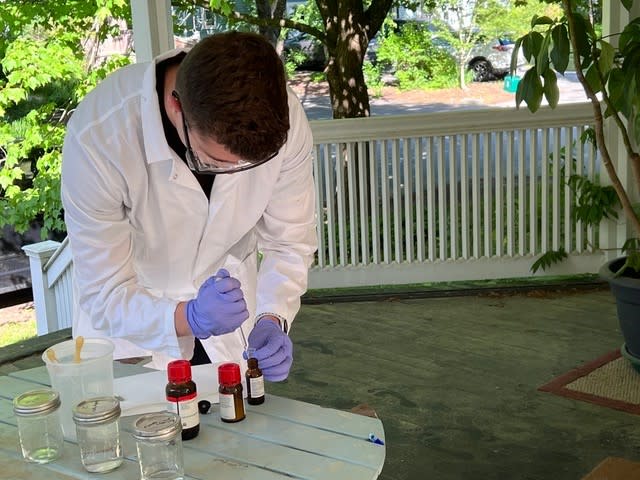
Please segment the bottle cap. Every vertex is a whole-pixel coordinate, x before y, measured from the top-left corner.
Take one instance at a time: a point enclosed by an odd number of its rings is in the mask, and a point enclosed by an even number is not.
[[[135,421],[133,430],[133,437],[138,440],[157,441],[168,441],[176,437],[182,430],[181,418],[177,414],[170,412],[155,412],[140,416]]]
[[[240,370],[240,366],[236,363],[222,363],[218,368],[218,377],[220,385],[229,386],[241,383]]]
[[[118,399],[110,396],[96,397],[84,400],[79,403],[73,408],[72,413],[73,420],[78,425],[100,425],[113,422],[119,418],[121,414],[121,407]]]
[[[167,369],[168,379],[170,382],[179,383],[190,381],[192,379],[191,366],[190,362],[187,360],[176,360],[171,362],[167,365]]]
[[[58,392],[50,389],[39,389],[26,392],[16,397],[13,402],[14,413],[19,416],[26,416],[47,414],[56,410],[61,404]]]

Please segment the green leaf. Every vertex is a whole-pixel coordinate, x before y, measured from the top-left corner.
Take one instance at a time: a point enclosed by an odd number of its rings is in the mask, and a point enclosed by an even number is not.
[[[569,179],[567,183],[571,190],[575,192],[576,196],[576,200],[573,214],[576,219],[581,221],[588,225],[597,226],[600,222],[606,218],[618,218],[617,210],[620,206],[620,202],[614,188],[610,185],[602,186],[593,182],[586,177],[579,175],[572,175]]]
[[[634,43],[637,43],[640,36],[640,17],[628,23],[625,27],[620,35],[619,42],[619,48],[623,55],[627,54],[626,50],[628,46]]]
[[[538,32],[533,31],[525,35],[522,39],[523,54],[526,59],[531,62],[538,54],[543,41],[543,36]]]
[[[594,127],[590,126],[590,127],[586,128],[582,134],[580,138],[580,141],[584,144],[590,143],[589,144],[594,147],[592,148],[597,148],[596,134],[595,131]]]
[[[554,68],[561,73],[564,74],[568,65],[570,56],[570,42],[566,25],[560,24],[554,27],[551,32],[552,36],[553,45],[550,56]]]
[[[605,41],[599,41],[600,49],[600,55],[598,61],[599,66],[602,73],[605,79],[607,78],[609,73],[613,66],[614,62],[615,50],[613,46],[609,43]]]
[[[640,253],[640,238],[630,238],[625,241],[625,242],[620,250],[624,253],[630,254],[631,253],[636,252]]]
[[[534,66],[527,71],[522,79],[518,84],[518,88],[516,94],[516,103],[518,105],[524,100],[529,110],[534,114],[539,108],[542,100],[543,92],[543,85]]]
[[[210,6],[213,11],[219,12],[224,16],[230,16],[234,10],[232,5],[230,5],[229,1],[225,0],[210,0]]]
[[[591,58],[591,44],[589,38],[593,31],[593,28],[586,18],[578,12],[574,12],[574,21],[575,31],[572,33],[576,40],[578,53],[582,58]]]
[[[549,25],[555,23],[552,19],[547,16],[542,16],[538,17],[537,15],[534,15],[531,22],[531,28],[533,28],[537,25]]]
[[[0,105],[8,105],[12,103],[16,104],[23,100],[23,99],[27,98],[27,92],[22,88],[5,88],[0,91]]]
[[[600,92],[602,89],[602,85],[597,71],[596,64],[592,64],[587,70],[585,75],[585,79],[587,83],[593,92],[596,93]]]
[[[539,269],[545,270],[554,264],[562,262],[565,259],[569,257],[566,252],[562,247],[556,251],[549,251],[545,253],[539,258],[534,263],[531,268],[532,273],[536,273]]]
[[[544,83],[544,94],[551,108],[555,108],[557,106],[559,99],[559,89],[557,83],[557,78],[555,72],[548,67],[543,73]]]
[[[624,263],[616,273],[615,271],[614,277],[618,277],[624,275],[629,275],[633,276],[636,274],[640,274],[640,252],[638,249],[638,245],[640,245],[640,239],[635,239],[633,238],[626,241],[622,248],[622,252],[627,254]]]
[[[615,109],[620,112],[626,117],[628,117],[630,110],[630,106],[627,100],[626,80],[623,71],[615,67],[610,73],[608,79],[607,84],[610,102]],[[612,113],[608,108],[605,112],[605,117],[610,117]]]
[[[633,5],[633,1],[635,0],[621,0],[622,5],[624,6],[627,11],[630,11]]]
[[[549,31],[545,34],[537,56],[536,57],[536,66],[538,74],[541,75],[547,70],[549,63],[549,46],[551,42],[551,36]]]
[[[517,70],[518,62],[519,51],[522,45],[522,37],[517,39],[513,49],[511,58],[510,67],[510,74],[514,74]]]

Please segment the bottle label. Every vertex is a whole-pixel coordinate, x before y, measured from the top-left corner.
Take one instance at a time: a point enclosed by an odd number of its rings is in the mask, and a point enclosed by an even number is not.
[[[255,378],[248,378],[249,381],[248,386],[249,390],[248,393],[250,398],[259,398],[265,395],[264,380],[263,376]]]
[[[235,406],[234,398],[234,394],[227,394],[219,393],[219,405],[220,415],[222,419],[229,420],[234,420],[237,418],[237,414]]]
[[[170,412],[178,414],[180,416],[183,430],[189,428],[199,425],[199,412],[195,393],[192,397],[184,401],[184,397],[179,398],[171,397],[167,397],[168,403],[168,409]]]

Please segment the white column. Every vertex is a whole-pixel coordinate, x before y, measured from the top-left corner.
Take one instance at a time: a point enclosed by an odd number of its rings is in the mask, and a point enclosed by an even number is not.
[[[137,62],[146,62],[151,60],[159,54],[174,48],[173,31],[173,21],[171,13],[171,4],[170,0],[131,0],[131,4],[133,25],[134,47]]]

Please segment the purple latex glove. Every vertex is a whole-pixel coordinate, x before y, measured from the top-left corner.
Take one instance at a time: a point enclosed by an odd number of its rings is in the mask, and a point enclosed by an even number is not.
[[[209,278],[202,284],[195,299],[189,301],[186,310],[188,323],[194,335],[203,340],[213,335],[222,335],[236,330],[249,316],[240,281],[230,276],[228,270],[220,269],[216,275]]]
[[[254,356],[258,361],[259,367],[262,371],[265,379],[272,382],[281,381],[287,378],[292,364],[293,346],[291,341],[287,334],[284,333],[278,324],[268,319],[259,320],[248,337],[248,347],[256,350]],[[244,355],[246,359],[246,351]]]

